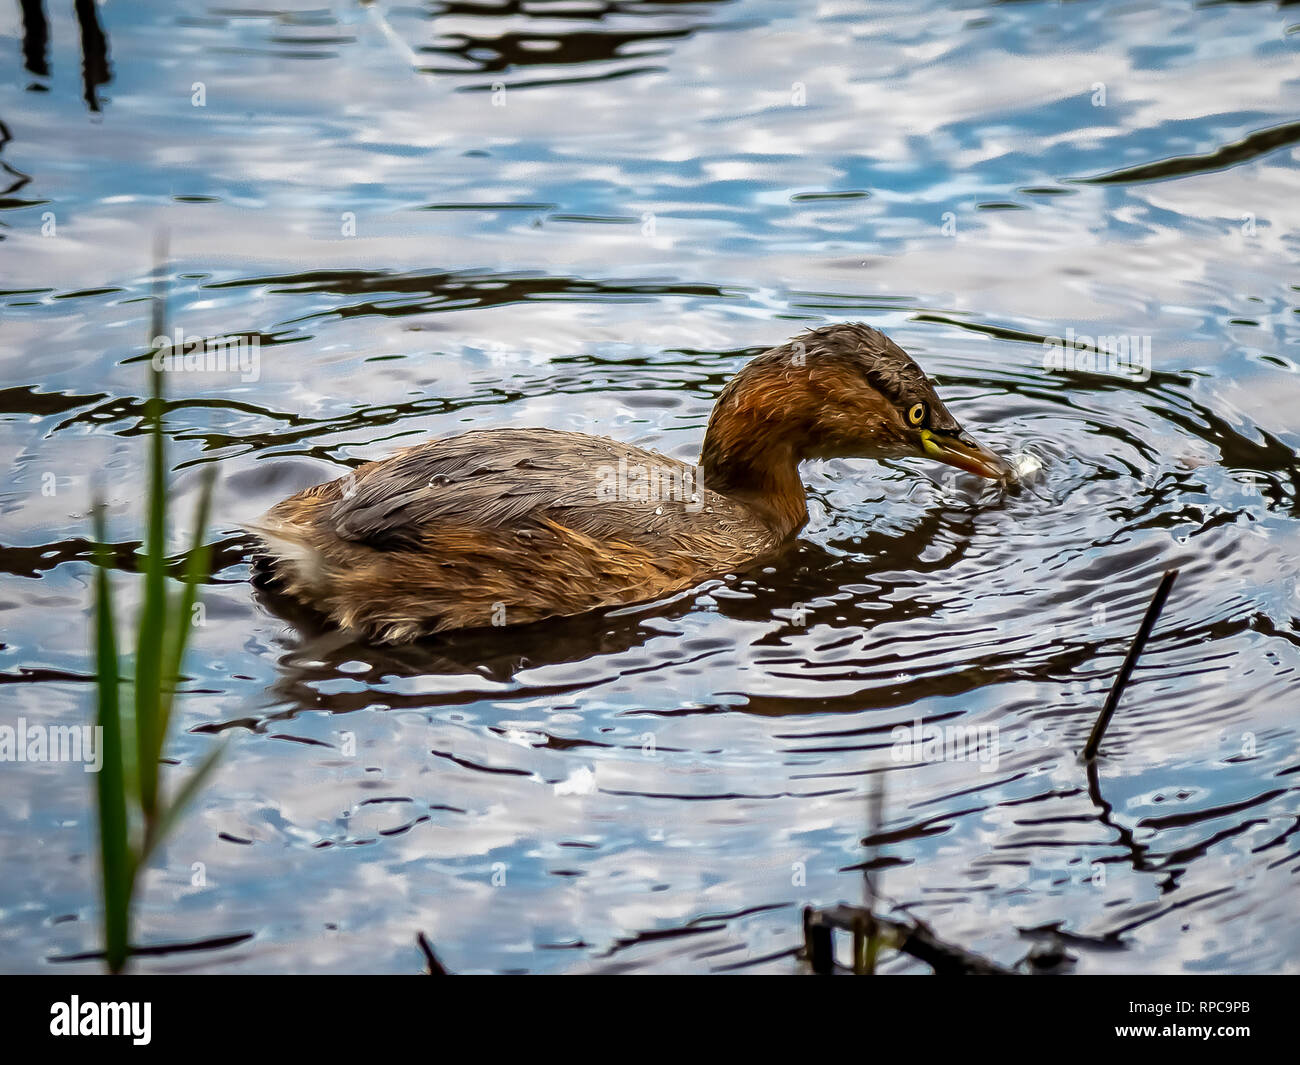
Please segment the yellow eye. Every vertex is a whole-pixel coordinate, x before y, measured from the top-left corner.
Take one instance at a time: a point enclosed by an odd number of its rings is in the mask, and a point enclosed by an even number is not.
[[[925,415],[925,404],[918,402],[911,407],[908,413],[908,418],[912,425],[919,425],[923,422]]]

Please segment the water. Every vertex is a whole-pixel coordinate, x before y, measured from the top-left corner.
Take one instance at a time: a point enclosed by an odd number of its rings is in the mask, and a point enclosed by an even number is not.
[[[122,563],[139,536],[142,367],[154,231],[171,233],[170,324],[193,336],[251,333],[261,338],[258,374],[173,374],[168,422],[179,512],[188,514],[203,464],[219,466],[218,554],[171,750],[175,780],[228,735],[226,761],[142,885],[138,942],[202,947],[141,958],[149,971],[418,971],[421,930],[453,971],[795,971],[801,905],[861,900],[864,862],[888,905],[1007,965],[1059,928],[1077,972],[1295,970],[1300,792],[1297,433],[1297,14],[1275,4],[849,4],[565,2],[232,8],[184,2],[102,6],[103,56],[83,66],[73,5],[50,5],[47,45],[24,52],[18,6],[2,9],[0,261],[0,444],[9,474],[0,493],[0,662],[4,724],[87,721],[88,508],[96,485],[108,496]],[[922,461],[808,465],[811,520],[793,557],[774,567],[636,609],[388,651],[296,629],[254,601],[237,525],[288,493],[419,438],[483,427],[540,425],[605,434],[693,461],[714,395],[748,356],[816,322],[854,319],[884,328],[932,373],[955,414],[986,443],[1043,465],[1027,491],[1008,495]],[[90,778],[73,765],[0,765],[0,962],[6,970],[95,969],[55,959],[97,947]],[[1094,782],[1075,760],[1160,575],[1183,571],[1108,735]],[[1150,346],[1150,378],[1045,371],[1044,338],[1124,334]],[[918,723],[985,728],[984,760],[895,760],[893,729]],[[869,829],[868,796],[883,781],[882,824]]]

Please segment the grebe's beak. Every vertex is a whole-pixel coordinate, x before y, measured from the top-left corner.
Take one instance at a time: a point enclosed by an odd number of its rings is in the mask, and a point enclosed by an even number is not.
[[[1007,482],[1015,481],[1016,477],[1015,469],[997,454],[979,444],[964,430],[952,435],[923,429],[919,434],[922,447],[926,455],[953,466],[986,478]]]

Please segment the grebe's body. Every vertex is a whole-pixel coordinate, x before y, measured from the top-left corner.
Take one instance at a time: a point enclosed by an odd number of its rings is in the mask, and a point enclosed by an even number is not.
[[[544,429],[490,429],[417,445],[283,500],[251,527],[267,544],[260,571],[278,593],[309,606],[339,626],[380,641],[399,642],[447,629],[516,624],[660,597],[753,563],[790,541],[808,519],[798,462],[818,457],[928,455],[988,477],[1010,478],[1010,468],[963,433],[916,364],[884,335],[863,325],[838,325],[814,331],[754,359],[723,389],[710,420],[699,468],[613,439]]]
[[[521,623],[653,598],[699,583],[701,573],[724,573],[778,547],[782,540],[745,505],[701,486],[697,468],[640,448],[588,435],[543,429],[488,429],[425,443],[361,467],[351,475],[307,490],[273,507],[257,527],[271,547],[280,591],[321,611],[339,625],[390,643],[445,629]]]

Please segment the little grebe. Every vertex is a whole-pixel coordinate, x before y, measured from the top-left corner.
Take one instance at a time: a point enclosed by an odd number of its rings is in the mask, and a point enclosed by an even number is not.
[[[798,463],[812,458],[927,456],[991,479],[1012,480],[1013,468],[962,431],[914,360],[879,331],[860,324],[838,324],[814,330],[754,358],[724,387],[710,416],[699,468],[619,441],[548,429],[486,429],[416,445],[281,501],[250,527],[268,544],[258,572],[276,591],[325,615],[334,624],[381,642],[401,642],[441,630],[522,623],[654,598],[749,564],[789,542],[808,519]]]

